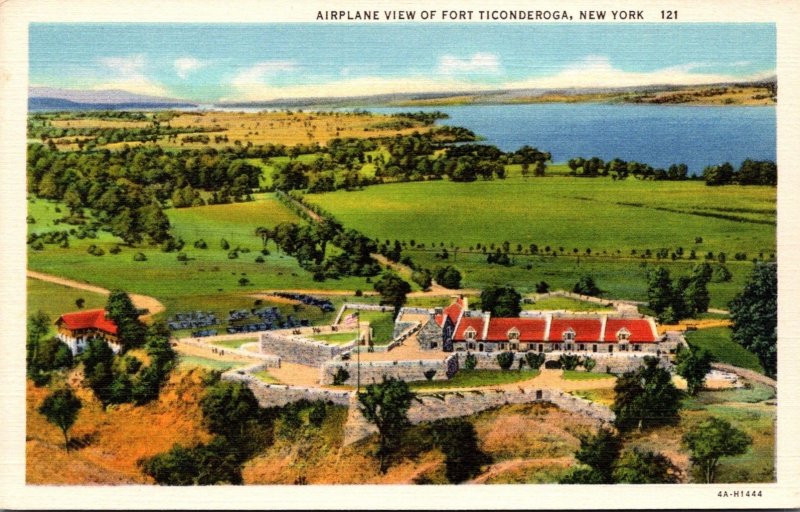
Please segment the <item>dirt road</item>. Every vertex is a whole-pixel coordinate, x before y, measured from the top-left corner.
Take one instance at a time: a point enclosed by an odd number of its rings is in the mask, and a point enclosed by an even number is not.
[[[91,292],[107,296],[110,295],[110,290],[95,285],[34,271],[28,270],[26,272],[27,277],[60,285]],[[134,306],[140,309],[146,309],[150,312],[142,317],[144,320],[164,311],[165,307],[156,298],[138,294],[129,294]]]

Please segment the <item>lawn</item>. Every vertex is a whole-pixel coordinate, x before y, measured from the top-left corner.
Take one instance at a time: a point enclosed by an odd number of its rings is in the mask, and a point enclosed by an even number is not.
[[[308,337],[314,340],[323,341],[329,344],[345,344],[355,340],[356,336],[356,332],[339,332],[335,333],[317,334]]]
[[[369,322],[372,330],[372,337],[374,345],[385,345],[393,341],[394,319],[393,311],[385,312],[375,311],[359,310],[359,317],[361,322]],[[343,319],[348,315],[356,311],[347,309],[342,316]]]
[[[613,310],[613,306],[605,306],[601,304],[579,300],[567,297],[552,296],[539,299],[532,303],[522,303],[523,310],[557,310],[580,311],[604,311]]]
[[[197,367],[214,370],[222,371],[226,371],[233,368],[238,368],[246,365],[246,363],[240,361],[220,360],[188,355],[179,355],[179,367],[189,368],[190,367]]]
[[[262,381],[268,384],[281,384],[281,382],[273,376],[266,370],[263,370],[258,372],[253,372],[252,375]]]
[[[229,339],[212,341],[211,344],[221,347],[232,349],[238,349],[242,345],[246,343],[250,343],[259,341],[259,338],[250,337],[249,338]]]
[[[612,379],[616,376],[603,373],[594,373],[581,371],[571,370],[564,370],[562,377],[565,380],[581,381],[588,380]]]
[[[763,373],[763,369],[756,355],[748,351],[743,347],[731,339],[731,329],[726,327],[719,327],[717,328],[701,329],[694,331],[687,331],[685,335],[687,341],[693,348],[701,348],[706,350],[716,357],[718,361]]]
[[[452,379],[440,381],[417,382],[410,384],[412,390],[428,390],[454,388],[489,386],[507,384],[535,378],[539,374],[539,370],[470,370],[462,369]]]

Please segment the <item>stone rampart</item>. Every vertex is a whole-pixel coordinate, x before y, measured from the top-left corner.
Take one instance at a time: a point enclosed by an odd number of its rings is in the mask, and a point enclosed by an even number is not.
[[[353,344],[337,345],[330,345],[297,336],[288,336],[266,331],[260,335],[260,349],[262,354],[273,354],[289,362],[312,366],[318,366],[338,355],[351,349]]]
[[[244,370],[231,370],[223,374],[221,378],[226,381],[243,382],[249,387],[259,401],[259,405],[264,408],[279,407],[302,400],[317,401],[315,400],[330,401],[338,405],[349,406],[351,393],[347,391],[335,391],[318,388],[272,384],[268,384],[251,375]]]
[[[526,388],[521,388],[517,390],[489,389],[477,391],[451,392],[418,395],[418,401],[413,402],[408,412],[409,421],[414,424],[442,419],[467,416],[493,408],[511,404],[549,402],[564,410],[584,415],[595,420],[599,423],[609,423],[614,421],[615,417],[614,413],[606,407],[581,398],[567,394],[557,390]],[[357,441],[377,431],[374,426],[365,421],[360,411],[352,406],[345,429],[345,446]]]
[[[281,359],[278,355],[272,354],[266,354],[242,349],[228,348],[219,346],[192,338],[180,339],[178,342],[200,348],[206,351],[211,355],[216,355],[223,357],[226,355],[235,355],[252,359],[256,359],[261,361],[263,367],[280,368]]]
[[[430,370],[436,371],[432,380],[446,380],[446,358],[441,360],[386,361],[380,361],[360,362],[360,381],[362,385],[379,383],[385,378],[394,378],[408,382],[428,380],[424,373]],[[343,383],[354,386],[357,382],[359,370],[355,354],[347,361],[328,361],[321,367],[320,382],[324,385],[329,385],[333,383],[333,378],[340,368],[348,372],[349,378]]]

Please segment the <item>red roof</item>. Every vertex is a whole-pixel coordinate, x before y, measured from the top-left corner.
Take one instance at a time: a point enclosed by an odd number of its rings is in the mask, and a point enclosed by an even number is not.
[[[486,339],[489,341],[508,341],[508,331],[515,327],[519,331],[520,335],[519,337],[520,341],[543,341],[546,327],[546,320],[543,318],[491,318],[490,321]]]
[[[630,334],[629,341],[634,342],[655,342],[657,338],[649,321],[645,319],[636,319],[608,318],[605,331],[604,341],[609,342],[613,342],[617,341],[617,334],[620,329],[624,328],[628,330]]]
[[[599,340],[602,324],[600,319],[552,318],[548,341],[555,342],[563,342],[563,333],[571,329],[575,332],[575,342],[594,342]]]
[[[453,325],[457,324],[459,315],[461,315],[463,307],[463,303],[460,299],[449,306],[444,309],[443,312],[447,317],[449,317],[453,324]]]
[[[56,323],[60,325],[62,323],[67,328],[71,330],[87,329],[92,328],[100,330],[110,334],[117,334],[117,327],[115,323],[106,317],[106,313],[104,309],[97,309],[95,310],[89,310],[64,314],[60,316]]]
[[[444,316],[441,314],[436,314],[434,317],[434,319],[436,323],[439,327],[443,327],[443,320]]]
[[[476,332],[475,339],[482,339],[482,335],[484,323],[483,317],[463,317],[457,326],[453,339],[457,341],[465,341],[464,333],[468,327],[472,327]]]

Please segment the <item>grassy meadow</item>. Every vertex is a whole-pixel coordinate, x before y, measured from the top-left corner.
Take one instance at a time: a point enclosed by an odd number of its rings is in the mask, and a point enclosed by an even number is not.
[[[685,335],[686,339],[690,346],[706,350],[714,356],[718,361],[763,373],[763,369],[757,357],[740,345],[731,339],[731,329],[727,327],[717,327],[715,328],[701,329],[694,331],[687,331]]]
[[[332,213],[343,223],[379,240],[399,240],[407,243],[405,250],[417,264],[429,268],[452,263],[466,276],[461,286],[478,289],[490,284],[512,284],[522,291],[531,292],[538,281],[545,280],[554,288],[570,289],[581,275],[592,274],[608,297],[644,300],[646,291],[646,273],[648,265],[667,264],[675,275],[684,274],[707,254],[725,252],[733,278],[729,283],[711,283],[712,306],[723,307],[739,292],[750,270],[750,263],[733,261],[735,253],[744,252],[749,259],[762,255],[767,258],[776,253],[775,205],[776,189],[767,187],[707,187],[701,182],[644,182],[632,179],[625,180],[566,178],[513,178],[476,183],[424,182],[385,185],[354,192],[339,191],[325,194],[308,194],[307,199]],[[513,266],[489,265],[477,244],[499,247],[509,241]],[[655,253],[663,247],[672,252],[682,247],[684,256],[676,261],[655,259]],[[447,261],[436,257],[443,247],[450,253]],[[527,254],[530,244],[538,245],[539,255]],[[654,256],[646,260],[640,257],[649,248]],[[688,260],[691,249],[696,251],[697,260]]]

